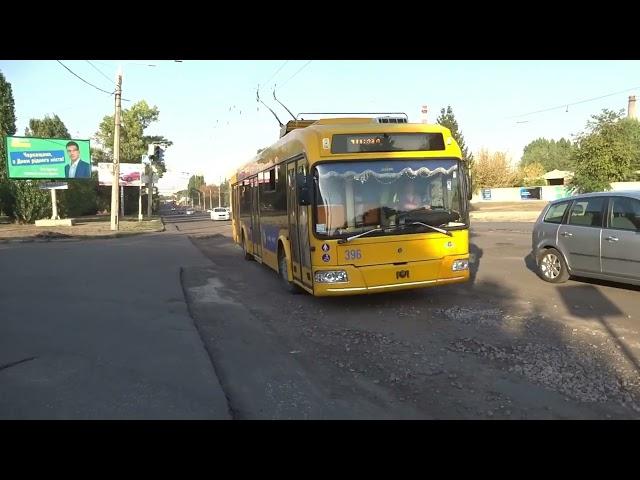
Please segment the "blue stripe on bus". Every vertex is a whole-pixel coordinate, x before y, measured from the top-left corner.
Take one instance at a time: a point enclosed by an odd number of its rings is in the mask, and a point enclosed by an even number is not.
[[[280,227],[272,225],[262,225],[263,247],[264,248],[275,253],[277,253],[278,238]]]

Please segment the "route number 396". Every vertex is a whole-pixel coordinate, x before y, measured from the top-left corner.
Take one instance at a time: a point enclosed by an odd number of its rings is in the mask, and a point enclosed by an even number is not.
[[[358,260],[362,258],[361,250],[359,249],[350,249],[345,251],[345,260]]]

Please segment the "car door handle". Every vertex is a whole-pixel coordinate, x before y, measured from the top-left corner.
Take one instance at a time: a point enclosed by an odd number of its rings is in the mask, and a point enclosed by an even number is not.
[[[607,237],[606,237],[605,241],[606,240],[610,242],[616,242],[620,239],[618,237],[611,236]]]
[[[573,235],[572,233],[568,232],[562,232],[560,235],[564,237],[572,237]]]

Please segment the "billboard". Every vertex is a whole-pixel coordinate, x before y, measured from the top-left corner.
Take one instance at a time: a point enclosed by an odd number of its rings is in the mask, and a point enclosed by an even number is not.
[[[119,186],[140,186],[144,167],[142,164],[128,163],[120,163]],[[102,163],[98,163],[98,180],[100,186],[111,186],[113,179],[113,163],[109,162]]]
[[[21,137],[5,137],[7,157],[7,168],[9,179],[87,179],[91,178],[90,140],[86,140]]]

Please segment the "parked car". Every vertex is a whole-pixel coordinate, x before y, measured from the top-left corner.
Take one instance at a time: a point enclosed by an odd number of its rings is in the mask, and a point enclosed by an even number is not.
[[[187,208],[185,212],[187,216],[188,215],[193,215],[195,212],[196,211],[192,208]]]
[[[537,273],[543,280],[554,283],[564,282],[572,275],[601,279],[640,285],[640,191],[619,191],[579,195],[550,202],[541,213],[534,226],[532,236],[532,252],[536,260]]]
[[[210,215],[211,215],[211,219],[215,221],[218,220],[229,220],[230,218],[230,214],[228,210],[224,207],[217,207],[213,208]]]

